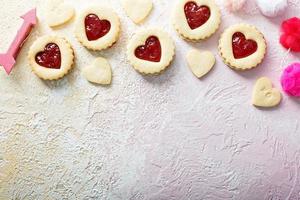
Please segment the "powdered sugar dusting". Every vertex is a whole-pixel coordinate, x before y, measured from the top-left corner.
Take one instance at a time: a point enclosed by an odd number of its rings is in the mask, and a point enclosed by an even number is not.
[[[77,12],[83,7],[102,2],[114,8],[122,20],[122,35],[119,42],[110,49],[100,52],[90,52],[80,45],[74,37],[74,22],[60,29],[50,30],[43,21],[43,0],[3,0],[0,14],[1,34],[0,51],[5,51],[15,32],[22,22],[18,16],[25,11],[37,5],[40,22],[21,52],[18,63],[9,77],[1,69],[0,106],[0,199],[130,199],[134,200],[147,199],[157,200],[200,199],[243,199],[247,200],[266,199],[299,199],[299,186],[300,146],[299,101],[285,96],[280,107],[269,110],[259,110],[251,105],[251,92],[256,79],[262,76],[268,76],[272,80],[276,87],[280,88],[280,62],[286,50],[282,48],[278,42],[280,21],[298,14],[300,10],[299,0],[291,0],[289,10],[284,16],[270,20],[260,15],[255,5],[248,1],[246,7],[255,11],[249,15],[242,12],[232,15],[222,6],[223,21],[220,29],[212,38],[197,44],[185,42],[177,36],[170,22],[171,11],[174,4],[167,0],[154,0],[154,10],[143,26],[137,26],[128,19],[118,0],[87,0],[66,1],[75,5]],[[177,45],[176,60],[165,73],[157,77],[143,77],[131,67],[126,59],[126,43],[136,30],[144,26],[159,26],[172,35]],[[218,39],[223,30],[231,24],[246,22],[257,26],[265,35],[269,46],[267,56],[263,64],[258,68],[248,72],[236,73],[223,64],[217,52]],[[29,47],[36,38],[47,33],[54,33],[68,38],[74,47],[76,58],[76,68],[64,79],[53,82],[43,82],[31,72],[26,56]],[[199,81],[190,71],[185,61],[185,55],[192,47],[213,51],[217,58],[217,64],[207,77]],[[108,87],[91,85],[80,74],[81,69],[92,62],[96,56],[102,56],[108,59],[112,65],[114,77],[112,85]],[[298,55],[290,53],[287,62],[298,61]]]

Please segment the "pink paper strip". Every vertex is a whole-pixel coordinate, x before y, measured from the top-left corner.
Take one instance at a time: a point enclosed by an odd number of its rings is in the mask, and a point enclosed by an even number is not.
[[[23,45],[31,32],[32,29],[37,22],[36,11],[36,9],[32,9],[24,15],[22,17],[24,20],[24,22],[17,34],[14,40],[10,46],[8,51],[4,54],[0,54],[0,65],[2,65],[7,73],[9,75],[12,70],[14,65],[15,65],[17,57]]]

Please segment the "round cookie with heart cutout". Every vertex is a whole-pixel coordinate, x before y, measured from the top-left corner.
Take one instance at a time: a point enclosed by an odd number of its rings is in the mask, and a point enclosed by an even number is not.
[[[171,63],[174,57],[175,53],[175,45],[173,41],[169,35],[163,31],[159,29],[154,28],[152,29],[145,29],[135,34],[131,39],[128,44],[127,49],[127,56],[129,61],[135,69],[139,72],[143,74],[158,74],[165,70]]]
[[[84,46],[89,49],[94,50],[101,50],[106,49],[110,47],[118,40],[120,32],[120,21],[118,16],[113,12],[111,8],[102,7],[98,6],[94,6],[87,9],[80,15],[77,21],[76,25],[75,34],[77,38],[82,44]]]
[[[56,36],[43,36],[34,42],[30,49],[28,54],[29,62],[35,74],[41,78],[45,80],[56,80],[66,75],[72,67],[74,60],[74,52],[69,42],[63,38]]]
[[[180,0],[174,12],[173,18],[173,22],[174,26],[177,31],[183,38],[187,40],[196,42],[210,37],[216,32],[220,25],[221,21],[221,15],[219,7],[216,4],[214,0]]]
[[[220,39],[219,44],[219,52],[223,59],[224,63],[233,69],[238,70],[246,70],[254,68],[258,66],[262,62],[264,58],[266,53],[267,45],[264,37],[262,33],[255,27],[251,25],[245,24],[239,24],[232,26],[225,30]]]

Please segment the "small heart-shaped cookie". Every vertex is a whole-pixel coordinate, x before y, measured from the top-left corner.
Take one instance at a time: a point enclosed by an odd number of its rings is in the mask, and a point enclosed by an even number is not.
[[[109,62],[104,58],[100,57],[96,59],[95,60],[92,64],[92,65],[85,67],[82,71],[82,75],[90,82],[103,85],[107,85],[111,84],[112,78],[112,71]]]
[[[45,14],[46,19],[47,23],[50,27],[54,27],[62,25],[68,22],[72,19],[75,14],[75,12],[74,8],[69,5],[65,4],[63,0],[48,0],[47,5],[46,3],[47,7]]]
[[[272,84],[271,80],[265,77],[261,77],[263,78],[258,79],[255,85],[253,93],[252,100],[253,105],[260,107],[274,107],[278,105],[281,101],[281,94],[279,90],[277,89],[272,87]]]
[[[129,17],[134,23],[138,24],[145,20],[146,18],[150,13],[152,9],[153,5],[152,0],[121,0],[122,5],[126,13]]]
[[[213,67],[215,65],[215,61],[216,61],[214,56],[211,52],[207,51],[200,52],[200,51],[194,49],[194,50],[189,51],[186,57],[189,67],[196,77],[200,78],[207,74]]]

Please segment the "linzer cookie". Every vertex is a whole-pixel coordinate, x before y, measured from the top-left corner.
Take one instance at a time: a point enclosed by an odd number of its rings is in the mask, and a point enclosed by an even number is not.
[[[144,29],[133,36],[128,45],[127,49],[127,53],[128,59],[135,69],[139,72],[143,74],[157,74],[165,70],[169,66],[173,59],[175,54],[175,46],[173,41],[169,35],[163,31],[159,29]]]
[[[120,32],[120,22],[119,18],[110,8],[102,7],[91,7],[85,10],[79,17],[77,21],[75,32],[76,37],[82,44],[89,49],[96,50],[102,50],[110,47],[118,40]]]
[[[219,44],[219,51],[226,65],[236,70],[246,70],[254,68],[258,66],[263,60],[265,56],[267,45],[263,35],[257,28],[251,25],[243,24],[239,24],[228,28],[222,35]]]
[[[173,21],[174,26],[178,33],[185,39],[193,41],[197,41],[205,39],[209,37],[215,33],[219,27],[221,20],[221,16],[219,7],[216,4],[214,0],[180,0],[174,12]]]
[[[31,47],[28,54],[29,62],[35,74],[41,78],[47,80],[55,80],[61,78],[67,74],[72,67],[74,60],[74,53],[72,48],[69,42],[62,38],[55,36],[45,36],[40,38],[36,41],[34,43]]]

